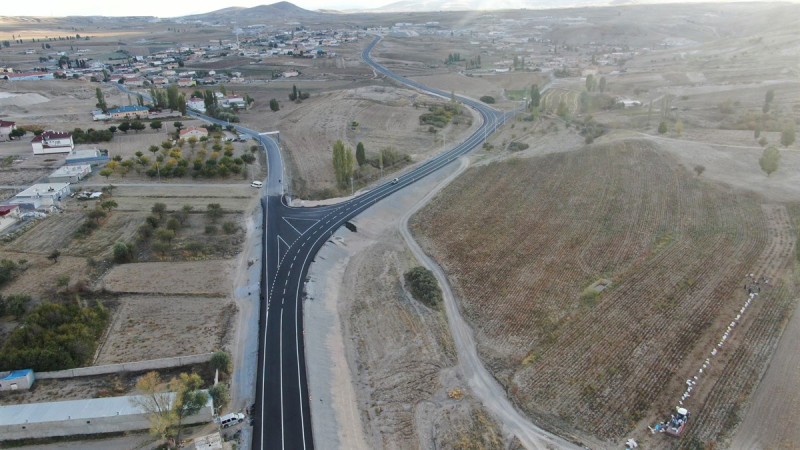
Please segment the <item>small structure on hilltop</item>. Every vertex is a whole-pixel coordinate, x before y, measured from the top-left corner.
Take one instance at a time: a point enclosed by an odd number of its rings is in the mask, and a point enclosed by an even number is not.
[[[74,148],[74,144],[70,132],[60,132],[49,130],[37,136],[35,136],[31,142],[33,153],[35,155],[66,153],[71,152]]]
[[[0,372],[0,391],[6,391],[29,390],[34,382],[35,378],[34,373],[32,369],[24,369],[22,370],[17,370],[2,372]]]
[[[62,199],[68,197],[71,192],[69,183],[43,183],[36,184],[24,190],[12,198],[9,203],[17,205],[24,208],[33,209],[37,209],[54,207],[59,205]]]

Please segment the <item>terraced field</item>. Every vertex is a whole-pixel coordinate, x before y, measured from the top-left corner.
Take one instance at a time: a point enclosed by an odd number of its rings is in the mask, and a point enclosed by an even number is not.
[[[688,379],[694,375],[746,298],[742,279],[749,273],[770,278],[773,286],[763,291],[684,404],[693,412],[693,423],[679,443],[720,441],[732,430],[777,341],[797,290],[786,272],[794,258],[794,232],[783,205],[762,205],[762,198],[718,186],[695,176],[646,140],[626,140],[575,152],[501,162],[473,169],[452,184],[415,217],[412,227],[424,248],[444,267],[460,298],[462,311],[474,328],[482,359],[505,387],[514,401],[542,425],[566,434],[591,435],[615,443],[633,431],[645,429],[641,438],[652,439],[643,426],[665,418],[677,403]],[[586,288],[602,278],[612,283],[599,295]],[[649,444],[656,447],[678,444],[655,436]]]

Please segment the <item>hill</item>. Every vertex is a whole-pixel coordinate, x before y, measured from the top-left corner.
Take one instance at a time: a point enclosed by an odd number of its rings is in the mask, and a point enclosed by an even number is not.
[[[678,403],[686,387],[684,381],[695,375],[747,298],[743,278],[750,273],[771,278],[773,286],[763,291],[730,338],[685,403],[694,416],[687,438],[718,442],[731,430],[773,350],[788,313],[795,288],[787,268],[793,261],[794,238],[786,207],[766,204],[756,195],[730,191],[690,173],[648,140],[623,140],[595,146],[576,152],[500,162],[472,169],[447,188],[414,218],[413,229],[426,250],[442,265],[454,285],[464,315],[472,325],[481,357],[515,402],[541,424],[560,433],[618,441],[635,428],[661,421]],[[609,285],[599,293],[591,287],[598,282]]]

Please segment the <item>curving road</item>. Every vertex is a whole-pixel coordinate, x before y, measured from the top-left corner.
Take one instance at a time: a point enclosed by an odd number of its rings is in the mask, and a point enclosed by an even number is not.
[[[311,208],[294,208],[287,205],[283,192],[283,166],[278,145],[273,139],[247,128],[235,125],[237,130],[256,139],[265,147],[268,160],[268,177],[264,186],[265,196],[261,199],[264,225],[261,292],[262,305],[259,322],[259,355],[252,448],[265,449],[312,449],[314,445],[312,433],[304,353],[302,303],[309,266],[320,249],[337,229],[379,200],[443,167],[482,143],[515,113],[498,111],[470,98],[456,96],[457,100],[479,112],[483,121],[479,128],[463,142],[398,177],[396,183],[388,182],[347,201],[334,205]],[[441,90],[430,88],[392,73],[370,58],[370,52],[380,40],[379,35],[362,51],[362,57],[377,73],[426,93],[448,99],[452,94]],[[225,126],[230,124],[190,111],[192,116]],[[118,88],[129,93],[123,86],[117,84]]]

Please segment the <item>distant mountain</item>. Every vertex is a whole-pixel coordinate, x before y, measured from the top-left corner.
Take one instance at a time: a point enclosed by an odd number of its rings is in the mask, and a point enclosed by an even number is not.
[[[254,21],[274,19],[289,20],[311,20],[324,18],[327,14],[306,10],[286,1],[282,1],[268,5],[262,5],[249,8],[235,7],[226,8],[207,13],[187,16],[183,16],[184,19],[191,20],[199,20],[212,22],[224,20],[225,21],[231,20],[252,22]]]
[[[402,0],[370,10],[374,12],[404,12],[427,11],[462,11],[475,10],[479,11],[517,9],[547,9],[564,8],[580,6],[608,5],[608,0],[569,0],[565,1],[559,0]]]

